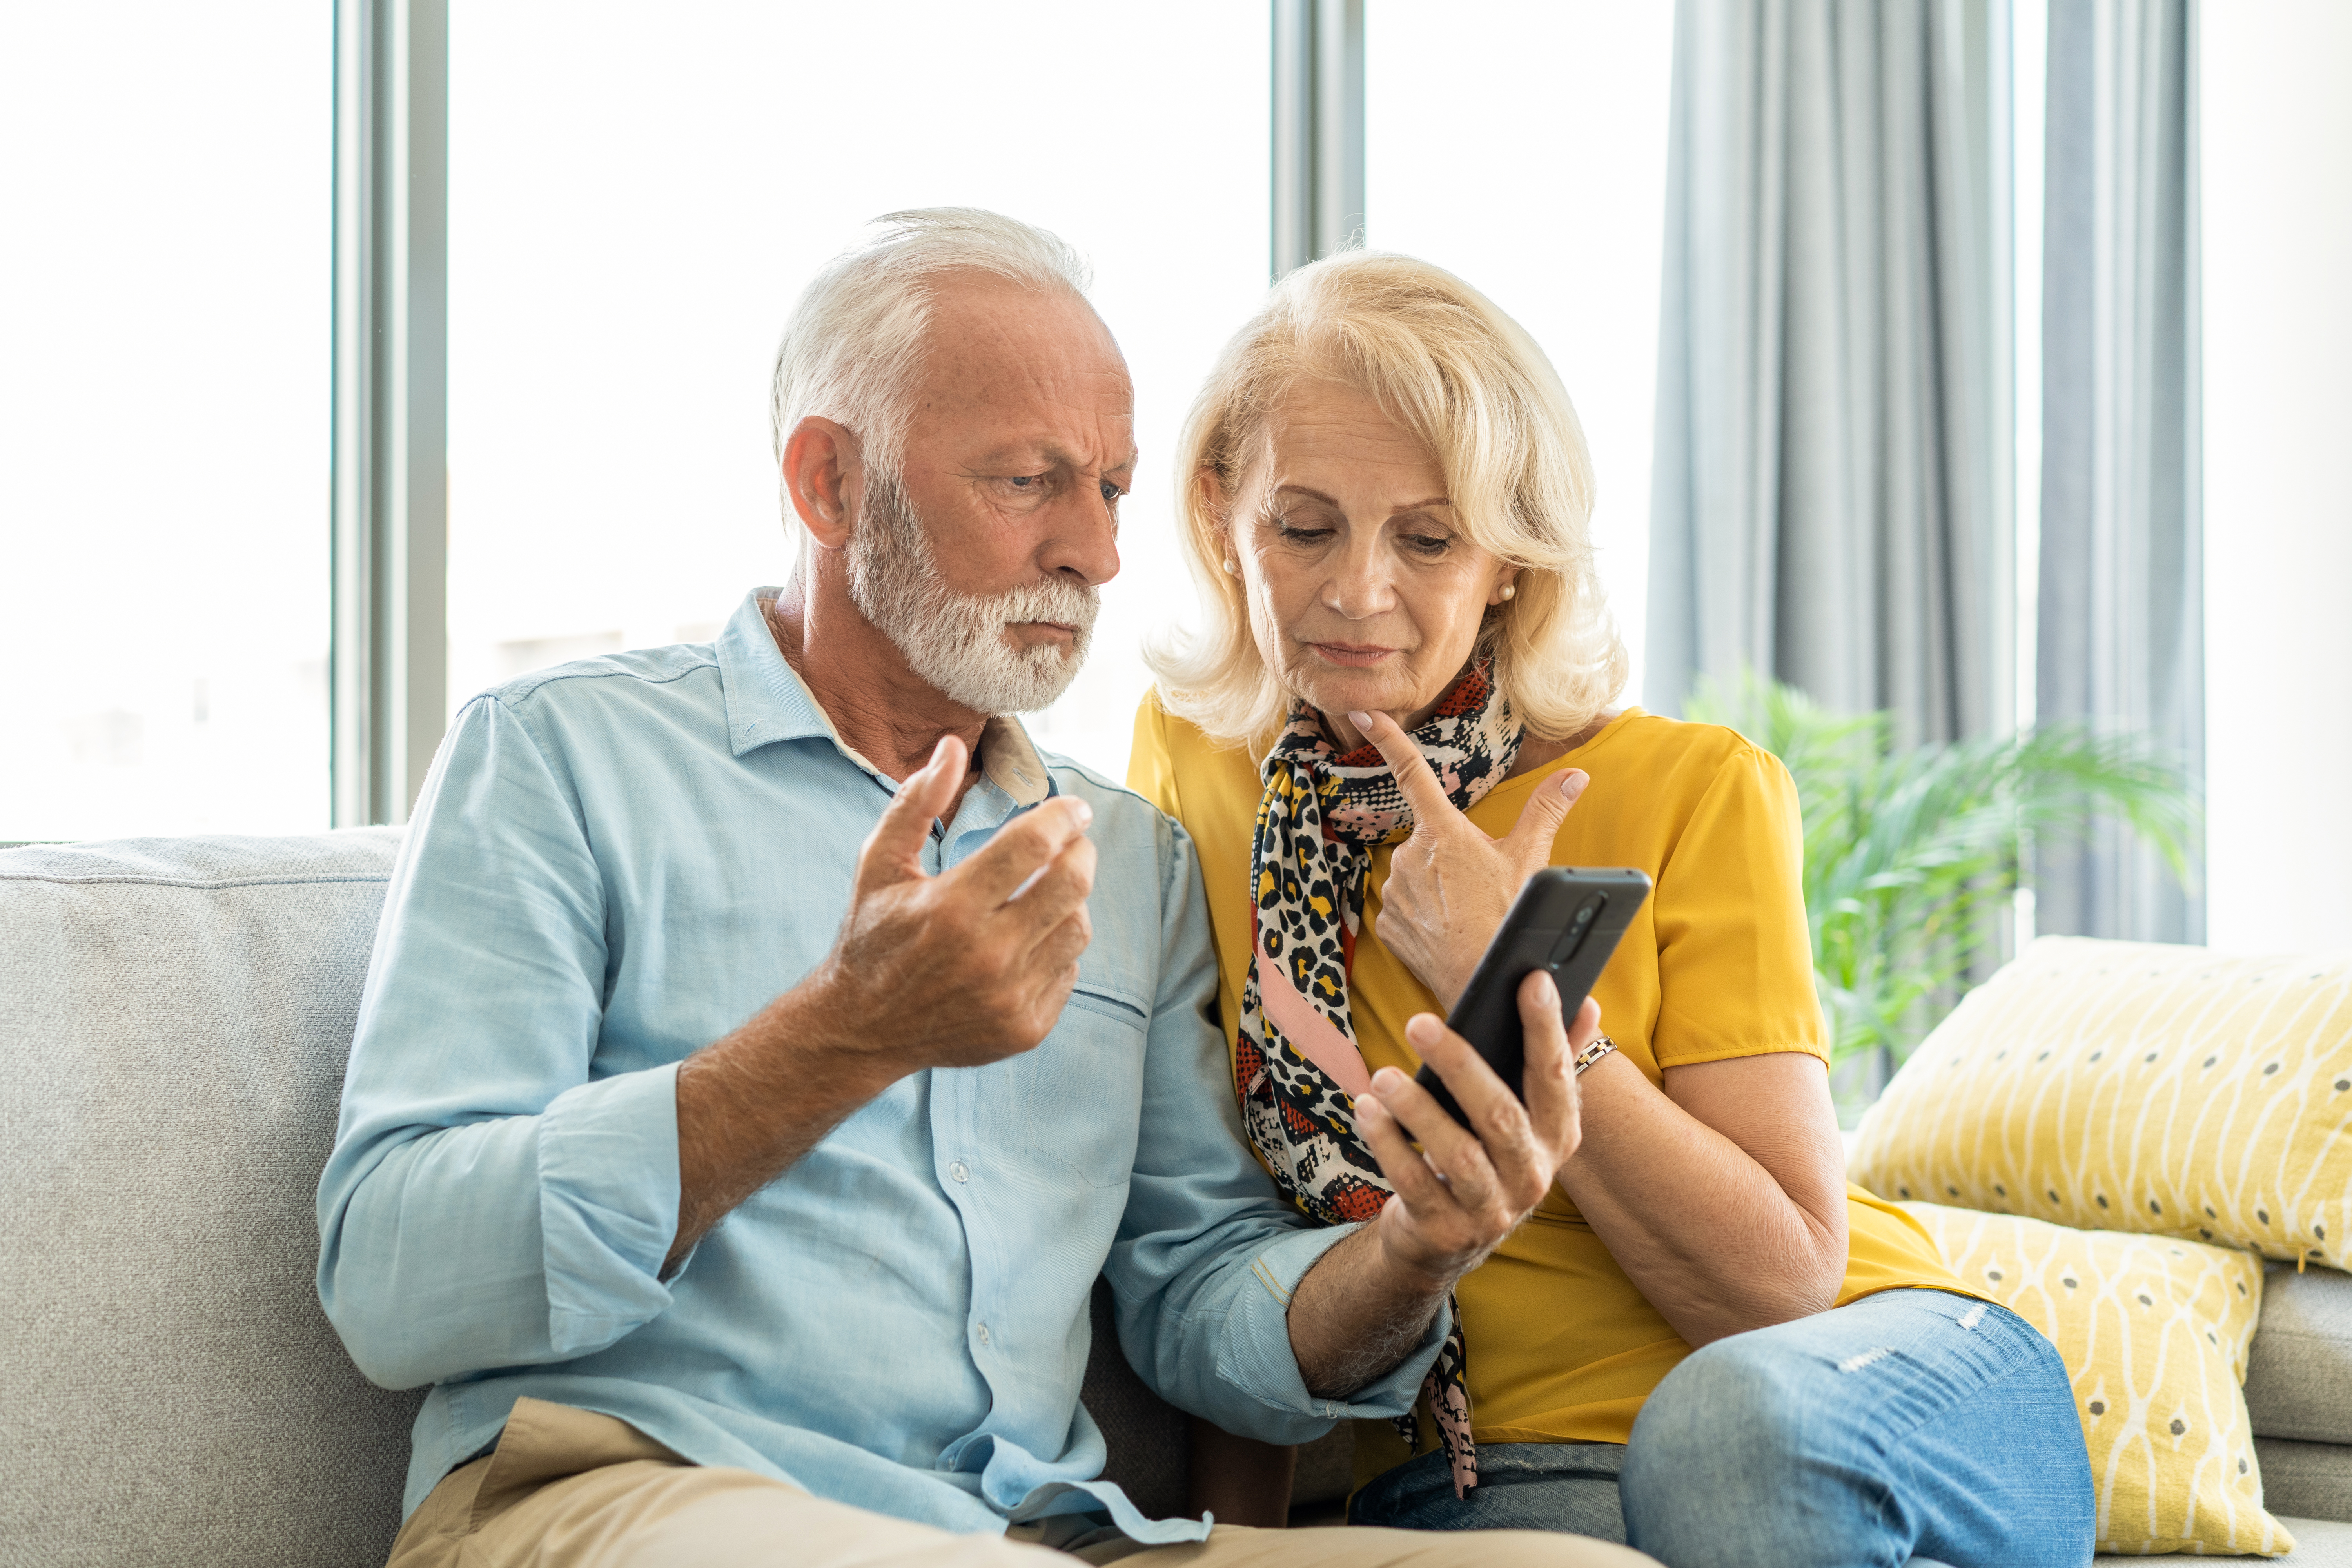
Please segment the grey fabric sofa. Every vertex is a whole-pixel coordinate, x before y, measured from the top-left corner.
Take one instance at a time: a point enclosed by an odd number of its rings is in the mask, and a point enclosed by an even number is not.
[[[313,1294],[313,1183],[329,1150],[344,1057],[397,834],[366,830],[286,838],[210,837],[0,850],[0,1568],[205,1563],[219,1568],[365,1568],[382,1562],[394,1530],[416,1393],[375,1389],[352,1369]],[[2273,1273],[2248,1385],[2271,1505],[2302,1542],[2289,1563],[2351,1566],[2352,1503],[2352,1275]],[[1144,1390],[1099,1331],[1086,1399],[1111,1441],[1111,1470],[1148,1509],[1176,1511],[1184,1497],[1182,1420]],[[1345,1436],[1304,1457],[1297,1501],[1328,1506],[1345,1487]]]

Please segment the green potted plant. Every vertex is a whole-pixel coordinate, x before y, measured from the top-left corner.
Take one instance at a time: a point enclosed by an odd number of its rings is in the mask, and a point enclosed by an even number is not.
[[[2158,851],[2185,883],[2195,807],[2186,779],[2137,737],[2099,733],[2082,725],[2054,724],[2001,736],[1897,747],[1891,713],[1832,714],[1794,688],[1754,675],[1730,685],[1702,679],[1685,709],[1687,718],[1730,726],[1779,757],[1795,779],[1804,828],[1803,880],[1818,990],[1832,1034],[1832,1067],[1878,1050],[1898,1063],[1955,1004],[1973,966],[1998,953],[1995,914],[2025,881],[2031,845],[2076,838],[2097,817],[2116,818]]]

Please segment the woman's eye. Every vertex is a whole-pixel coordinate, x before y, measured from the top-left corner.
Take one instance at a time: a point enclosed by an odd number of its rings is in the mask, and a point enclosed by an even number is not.
[[[1278,537],[1286,542],[1307,544],[1321,543],[1332,535],[1330,529],[1294,526],[1286,522],[1277,523]]]
[[[1448,536],[1407,536],[1405,542],[1408,547],[1418,553],[1433,556],[1442,553],[1450,546],[1451,540]]]

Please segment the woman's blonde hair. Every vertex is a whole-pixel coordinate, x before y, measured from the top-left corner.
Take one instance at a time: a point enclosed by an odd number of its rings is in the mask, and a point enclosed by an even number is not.
[[[1268,742],[1292,702],[1254,640],[1243,582],[1221,569],[1227,518],[1219,516],[1200,479],[1212,472],[1229,505],[1261,443],[1267,416],[1302,379],[1330,379],[1358,390],[1426,444],[1439,463],[1460,529],[1476,545],[1520,568],[1515,597],[1486,611],[1475,654],[1492,658],[1497,689],[1535,736],[1560,740],[1580,731],[1621,692],[1627,657],[1600,590],[1589,533],[1593,485],[1588,449],[1573,406],[1545,354],[1514,321],[1460,279],[1431,264],[1400,255],[1354,250],[1294,270],[1227,344],[1189,415],[1180,445],[1177,476],[1182,544],[1202,595],[1205,626],[1201,633],[1147,650],[1164,706],[1224,744]]]

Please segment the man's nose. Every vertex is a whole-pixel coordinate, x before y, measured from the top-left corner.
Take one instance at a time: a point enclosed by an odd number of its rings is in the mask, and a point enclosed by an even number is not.
[[[1118,523],[1113,503],[1102,495],[1097,485],[1082,488],[1068,504],[1055,509],[1054,525],[1043,550],[1040,564],[1048,574],[1073,574],[1091,584],[1101,584],[1116,575],[1120,564],[1116,542]]]

